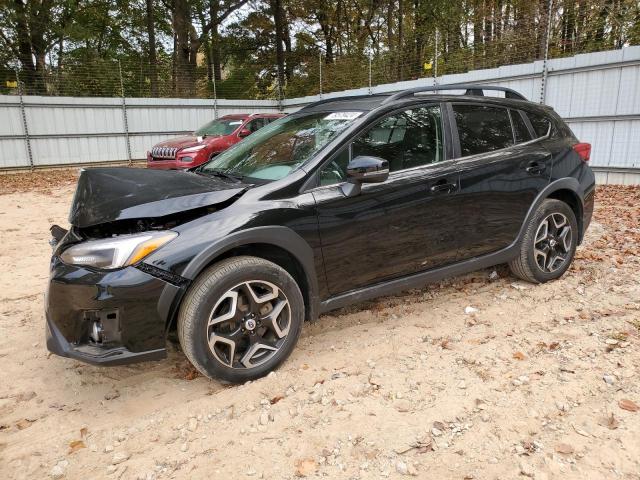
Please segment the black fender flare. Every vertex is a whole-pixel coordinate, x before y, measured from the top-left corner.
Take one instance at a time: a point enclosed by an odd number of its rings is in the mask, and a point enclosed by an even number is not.
[[[283,226],[261,226],[235,232],[225,236],[197,254],[182,271],[181,276],[190,280],[195,279],[200,272],[215,259],[231,249],[250,244],[268,244],[285,250],[297,260],[302,267],[309,291],[306,296],[309,300],[307,312],[308,320],[316,320],[319,310],[319,297],[318,280],[315,267],[313,250],[303,238],[291,229]]]
[[[540,191],[535,199],[529,208],[515,242],[514,241],[514,246],[520,243],[523,237],[531,219],[542,202],[550,196],[554,192],[560,190],[569,190],[576,194],[579,202],[580,210],[580,214],[582,214],[584,208],[582,191],[581,186],[577,179],[570,177],[556,180],[548,184],[544,189]],[[577,217],[578,225],[582,226],[582,219]],[[579,239],[581,239],[582,235],[582,231],[580,231]]]

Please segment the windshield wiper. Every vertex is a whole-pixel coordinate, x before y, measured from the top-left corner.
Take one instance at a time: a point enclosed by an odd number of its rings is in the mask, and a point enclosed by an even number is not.
[[[200,173],[202,173],[206,175],[210,175],[231,180],[235,182],[236,183],[240,183],[243,177],[241,176],[237,176],[229,174],[221,170],[200,170]]]

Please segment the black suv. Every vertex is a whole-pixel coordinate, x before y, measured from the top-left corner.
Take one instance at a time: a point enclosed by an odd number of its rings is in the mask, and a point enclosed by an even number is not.
[[[184,354],[204,375],[238,383],[264,375],[282,363],[294,348],[304,320],[313,320],[322,312],[507,261],[516,276],[532,282],[547,282],[565,273],[590,221],[594,205],[595,177],[587,164],[591,145],[579,142],[553,109],[530,102],[507,88],[468,85],[414,89],[394,94],[322,100],[276,121],[195,170],[183,172],[119,168],[96,168],[81,171],[69,218],[71,229],[52,227],[54,251],[46,303],[47,346],[53,353],[104,366],[164,358],[167,333],[176,326]]]

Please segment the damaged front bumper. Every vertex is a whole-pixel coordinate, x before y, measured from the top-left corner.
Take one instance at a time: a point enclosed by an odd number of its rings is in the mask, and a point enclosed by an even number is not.
[[[172,309],[173,301],[184,289],[132,266],[112,271],[103,271],[63,264],[55,255],[52,261],[50,279],[45,301],[47,349],[53,353],[96,365],[119,365],[166,358],[166,328]]]

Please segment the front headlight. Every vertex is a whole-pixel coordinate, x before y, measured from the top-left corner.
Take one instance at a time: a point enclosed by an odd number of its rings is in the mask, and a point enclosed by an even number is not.
[[[202,144],[203,145],[198,145],[191,147],[185,148],[181,150],[180,149],[180,153],[187,153],[196,152],[206,147],[206,145]]]
[[[175,238],[179,234],[171,231],[162,231],[160,232],[147,232],[140,234],[126,235],[100,240],[87,241],[73,246],[65,250],[60,256],[61,260],[67,264],[89,266],[105,269],[114,269],[135,264],[150,254]]]

